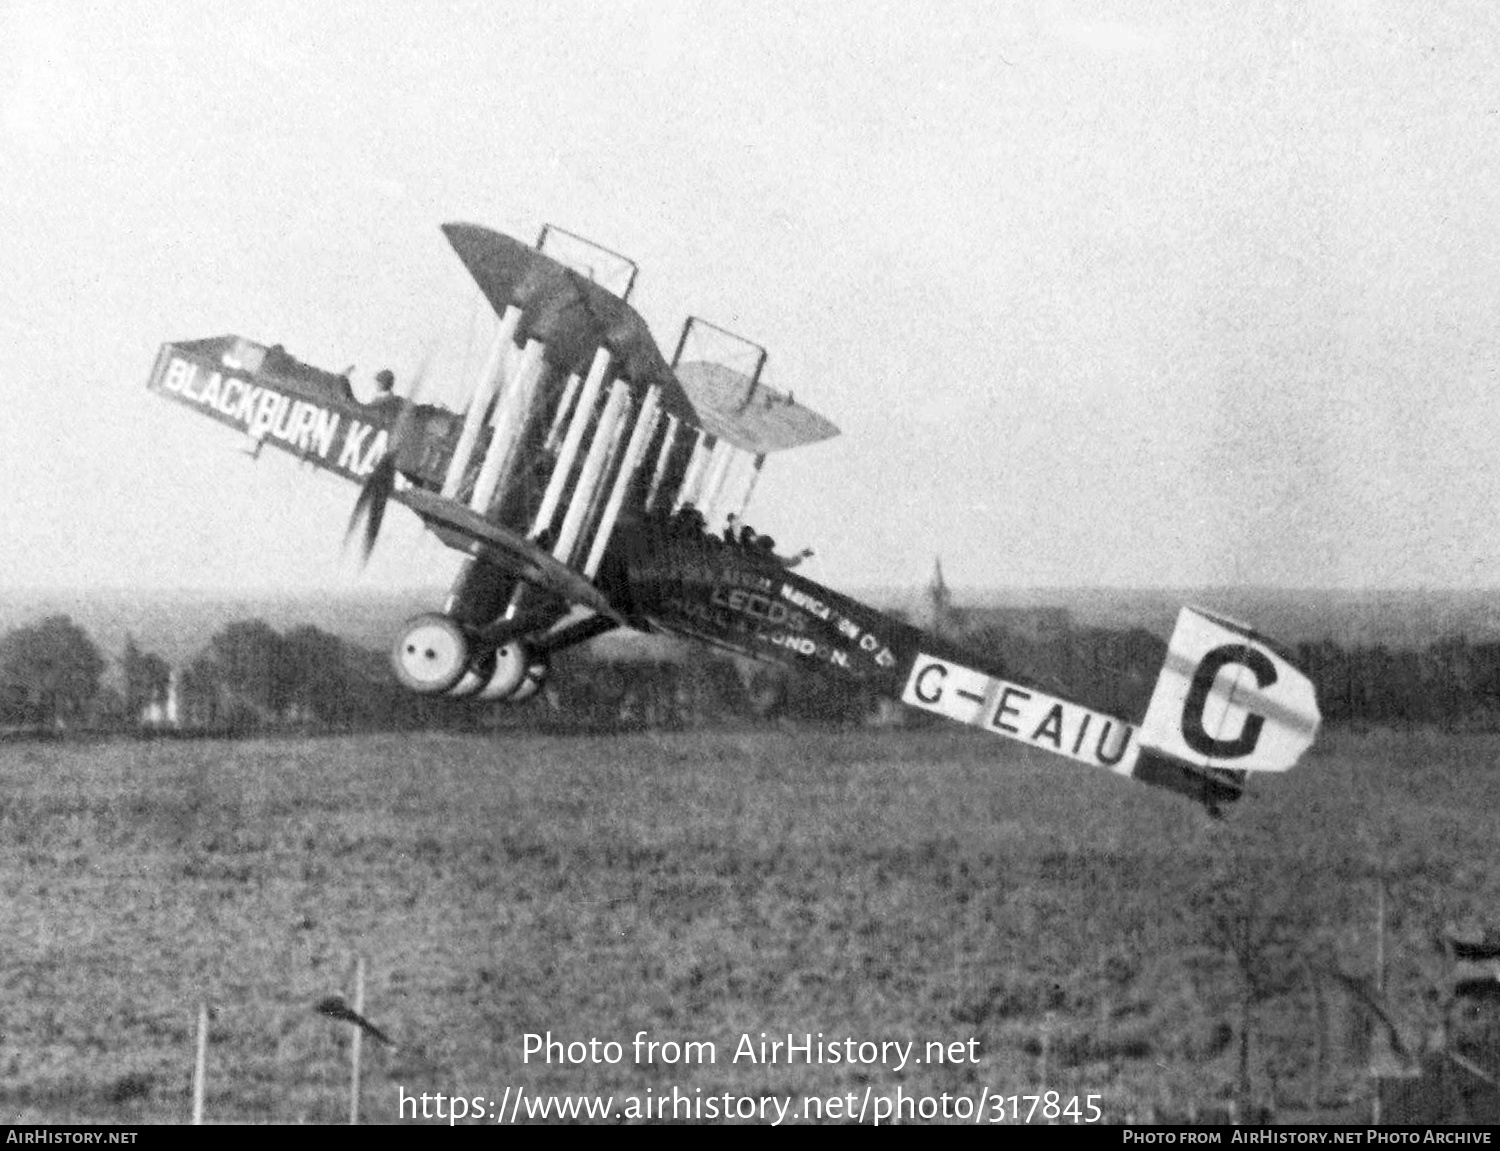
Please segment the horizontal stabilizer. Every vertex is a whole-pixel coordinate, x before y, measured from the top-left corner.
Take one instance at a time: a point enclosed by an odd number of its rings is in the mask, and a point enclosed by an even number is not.
[[[1216,812],[1221,805],[1236,801],[1244,792],[1247,773],[1242,771],[1228,771],[1208,768],[1200,769],[1157,753],[1148,748],[1142,748],[1132,778],[1140,782],[1182,794],[1202,804],[1211,812]]]

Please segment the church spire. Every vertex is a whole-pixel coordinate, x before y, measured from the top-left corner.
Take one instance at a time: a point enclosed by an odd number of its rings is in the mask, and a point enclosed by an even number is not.
[[[927,589],[931,624],[934,630],[941,630],[949,620],[952,601],[952,595],[943,575],[940,557],[935,557],[934,573]]]

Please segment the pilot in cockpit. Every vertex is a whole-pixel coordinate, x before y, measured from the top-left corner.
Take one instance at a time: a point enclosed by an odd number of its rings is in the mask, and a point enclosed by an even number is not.
[[[394,374],[388,369],[382,369],[375,375],[376,393],[367,406],[381,406],[393,402],[398,399],[394,392]]]

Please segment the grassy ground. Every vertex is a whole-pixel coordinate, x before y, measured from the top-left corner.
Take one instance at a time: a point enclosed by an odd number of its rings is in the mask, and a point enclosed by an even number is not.
[[[9,1122],[174,1121],[186,1119],[197,1003],[214,1005],[206,1114],[215,1121],[338,1121],[347,1113],[347,1030],[310,1010],[325,995],[352,995],[352,957],[368,960],[367,1014],[397,1039],[397,1050],[367,1046],[362,1112],[369,1121],[395,1120],[397,1090],[499,1098],[508,1086],[535,1092],[863,1093],[1098,1092],[1107,1115],[1179,1112],[1234,1092],[1247,999],[1253,1090],[1288,1111],[1359,1097],[1361,1069],[1329,1044],[1309,970],[1371,970],[1376,867],[1388,874],[1391,987],[1415,1031],[1436,1019],[1441,971],[1429,939],[1444,922],[1473,923],[1500,902],[1498,738],[1334,731],[1290,777],[1265,780],[1220,824],[1182,800],[978,735],[934,731],[643,735],[614,738],[375,737],[294,741],[0,745],[0,899],[5,910],[0,1117]],[[730,1063],[740,1035],[977,1042],[980,1062],[905,1067]],[[562,1040],[614,1039],[627,1046],[618,1066],[523,1063],[523,1035],[548,1032]],[[716,1065],[636,1064],[628,1043],[642,1029],[658,1040],[713,1041]]]

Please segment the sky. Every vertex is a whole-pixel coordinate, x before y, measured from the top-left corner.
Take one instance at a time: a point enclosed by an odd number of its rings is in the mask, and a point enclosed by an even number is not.
[[[233,332],[362,379],[383,365],[409,375],[426,359],[439,396],[460,406],[496,321],[438,231],[444,221],[477,222],[529,241],[549,221],[632,256],[642,268],[633,300],[669,352],[684,316],[703,315],[768,347],[767,379],[840,425],[841,438],[770,459],[748,518],[788,548],[815,547],[807,574],[834,587],[918,586],[938,555],[955,586],[1487,587],[1500,585],[1500,338],[1490,316],[1500,290],[1500,8],[1485,0],[1418,5],[1370,0],[1281,3],[651,3],[234,4],[0,0],[0,477],[0,586],[253,589],[443,585],[455,560],[400,509],[365,569],[340,549],[355,489],[273,453],[252,462],[232,434],[144,389],[161,343]]]

